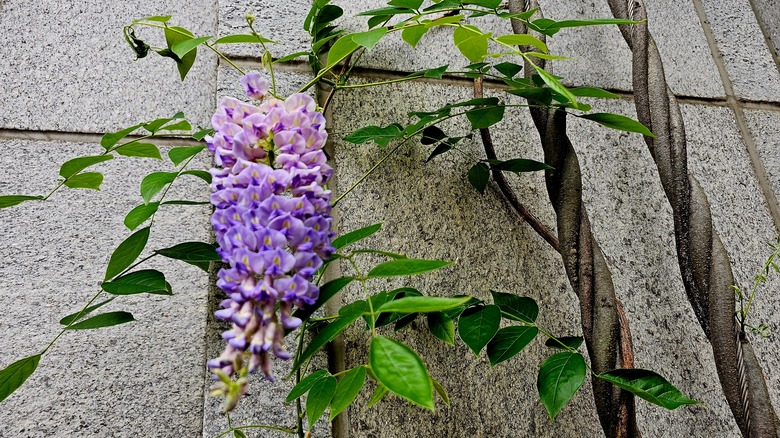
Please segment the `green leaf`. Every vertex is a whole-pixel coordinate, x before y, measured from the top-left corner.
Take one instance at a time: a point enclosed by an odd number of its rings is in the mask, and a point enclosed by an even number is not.
[[[187,120],[181,120],[181,121],[164,126],[159,130],[168,131],[189,131],[193,128]]]
[[[206,36],[184,40],[176,43],[171,47],[171,51],[176,54],[180,58],[182,58],[199,45],[209,40],[212,36]]]
[[[132,264],[137,258],[143,250],[148,240],[150,231],[150,227],[145,227],[131,235],[121,243],[112,254],[108,264],[104,281],[109,280],[118,275]]]
[[[114,300],[115,296],[108,299],[97,304],[88,307],[82,311],[78,311],[68,315],[62,318],[59,323],[63,325],[67,325],[75,321],[82,319],[87,315],[93,311]]]
[[[334,395],[337,385],[337,381],[335,377],[331,376],[326,376],[318,381],[311,389],[308,394],[306,402],[306,414],[308,421],[308,428],[312,429],[314,425],[326,410]]]
[[[208,201],[201,201],[181,200],[170,200],[172,201],[167,201],[161,202],[160,206],[161,205],[208,205],[211,203]]]
[[[411,14],[415,12],[411,9],[407,8],[387,7],[383,7],[385,8],[380,8],[361,12],[355,15],[358,16],[388,16],[388,18],[394,15],[401,14]]]
[[[574,88],[569,89],[575,96],[582,97],[607,98],[611,99],[615,99],[620,98],[620,96],[600,88],[594,87],[578,87]]]
[[[29,376],[33,374],[37,367],[41,357],[41,353],[16,361],[9,365],[0,372],[0,403],[4,400],[24,383]]]
[[[491,162],[492,168],[496,170],[514,172],[516,173],[537,171],[541,170],[552,169],[552,167],[544,163],[528,159],[512,159],[504,161]]]
[[[331,375],[327,370],[317,370],[304,378],[299,383],[294,386],[285,399],[285,403],[290,403],[299,398],[309,391],[314,385],[322,379]]]
[[[108,150],[122,139],[128,135],[132,132],[143,126],[143,122],[138,124],[113,133],[107,133],[103,135],[100,142],[101,146]]]
[[[528,34],[509,34],[507,35],[503,35],[496,38],[498,42],[512,46],[532,46],[538,49],[544,53],[548,53],[548,49],[545,43],[533,36]]]
[[[379,383],[377,387],[373,393],[366,407],[369,408],[371,407],[383,399],[389,391],[385,386]]]
[[[192,138],[198,141],[200,141],[208,135],[213,135],[215,131],[211,128],[204,128],[206,129],[201,129],[191,135]]]
[[[583,337],[568,337],[552,338],[548,339],[545,343],[545,346],[556,349],[566,349],[560,344],[563,343],[567,347],[571,349],[575,350],[580,347],[583,342]]]
[[[323,328],[318,333],[299,357],[293,366],[293,371],[296,371],[305,362],[318,351],[334,339],[345,329],[356,320],[361,317],[364,311],[358,303],[354,308],[340,313],[340,317],[334,320]],[[361,304],[365,307],[365,301]]]
[[[345,141],[355,144],[361,144],[369,141],[373,141],[383,147],[391,141],[402,136],[403,132],[400,125],[396,124],[392,124],[385,127],[373,126],[367,126],[359,129],[344,137]]]
[[[547,86],[554,91],[559,94],[570,102],[576,107],[577,103],[575,96],[553,76],[549,73],[540,67],[535,64],[531,63],[534,67],[539,75]]]
[[[616,369],[596,376],[603,380],[605,380],[654,404],[665,408],[671,410],[675,409],[683,405],[692,405],[701,403],[687,397],[683,394],[663,377],[652,371],[641,369]]]
[[[473,129],[478,129],[487,128],[499,122],[503,119],[505,108],[502,104],[499,106],[480,108],[474,108],[467,111],[466,115]]]
[[[0,208],[6,208],[14,206],[26,201],[35,200],[42,200],[45,198],[42,196],[38,196],[16,195],[4,195],[0,197]]]
[[[437,146],[431,153],[427,159],[426,158],[426,162],[432,161],[431,160],[435,157],[447,152],[452,149],[452,147],[450,143],[446,142],[442,142],[437,145]]]
[[[440,383],[434,379],[431,379],[434,389],[439,396],[441,397],[443,402],[449,407],[450,405],[450,400],[446,391]]]
[[[435,126],[428,126],[423,130],[421,140],[421,144],[426,145],[434,144],[448,137],[439,127]]]
[[[414,403],[430,410],[434,410],[433,395],[431,379],[424,364],[418,355],[406,345],[382,336],[375,336],[371,342],[369,353],[369,362],[372,370],[378,381],[392,392]]]
[[[424,34],[429,30],[429,27],[422,25],[408,27],[403,30],[401,35],[403,40],[411,46],[415,48]]]
[[[494,303],[500,308],[501,312],[506,318],[531,324],[535,323],[539,310],[537,303],[533,299],[526,297],[521,297],[513,294],[491,291],[491,293]]]
[[[462,306],[471,300],[471,297],[463,297],[453,298],[441,297],[419,296],[410,296],[387,302],[374,311],[380,313],[392,312],[405,313],[423,313],[438,312]]]
[[[304,56],[309,55],[309,51],[301,51],[299,52],[295,52],[274,60],[273,63],[284,63],[295,59]]]
[[[212,177],[210,173],[206,171],[194,169],[195,170],[188,170],[181,172],[181,175],[191,175],[199,178],[206,182],[208,184],[210,184],[212,180]]]
[[[140,193],[145,203],[149,203],[154,196],[158,193],[168,184],[174,181],[179,174],[176,172],[154,172],[144,177],[140,186]]]
[[[180,57],[173,52],[173,48],[179,43],[190,40],[195,36],[187,30],[180,27],[172,26],[164,28],[164,33],[168,47],[171,53],[170,56],[176,62],[178,71],[179,71],[181,80],[183,81],[195,62],[197,51],[195,50],[191,50],[182,57]]]
[[[134,321],[132,314],[122,311],[116,311],[97,315],[67,327],[67,330],[81,330],[108,327]]]
[[[173,17],[169,15],[164,16],[156,15],[158,16],[154,16],[143,18],[139,20],[135,20],[134,22],[145,21],[151,21],[162,22],[164,23],[168,21]]]
[[[77,174],[89,166],[113,159],[113,155],[105,155],[89,156],[79,157],[69,160],[62,165],[59,171],[59,175],[66,179]]]
[[[433,271],[453,263],[448,261],[416,259],[397,259],[379,264],[369,271],[365,278],[378,278],[400,276],[417,275]]]
[[[508,62],[503,62],[493,66],[494,70],[495,69],[510,79],[516,75],[522,70],[522,66],[514,63]]]
[[[184,114],[181,112],[179,112],[172,117],[163,118],[159,118],[144,124],[142,127],[150,132],[155,133],[161,127],[167,123],[175,119],[179,119],[184,117]]]
[[[211,261],[220,261],[221,257],[216,253],[216,245],[202,242],[184,242],[168,248],[155,250],[155,253],[173,259],[180,260],[198,267],[207,272]]]
[[[501,0],[463,0],[462,3],[465,4],[469,4],[476,5],[491,9],[495,9],[499,7]]]
[[[328,62],[326,68],[327,69],[331,68],[340,62],[359,47],[361,46],[352,39],[353,34],[348,34],[339,38],[331,47],[328,53]]]
[[[218,39],[211,45],[225,44],[246,43],[275,43],[275,41],[255,35],[251,34],[237,34],[233,35],[229,35]]]
[[[448,344],[454,345],[455,335],[455,328],[453,320],[446,314],[441,312],[435,312],[427,314],[427,320],[429,331],[436,337]]]
[[[168,156],[175,166],[177,166],[187,159],[190,158],[205,149],[205,146],[192,146],[190,147],[179,147],[171,149],[168,153]]]
[[[171,285],[167,282],[163,273],[158,271],[149,269],[136,271],[117,278],[112,281],[102,283],[101,288],[108,293],[115,295],[130,295],[144,293],[148,293],[158,295],[173,295]]]
[[[454,43],[461,53],[473,63],[482,61],[487,54],[488,48],[488,35],[483,33],[476,27],[468,25],[463,25],[455,29],[453,33]]]
[[[382,222],[364,227],[350,232],[340,236],[332,241],[331,245],[335,248],[339,249],[369,237],[381,229]]]
[[[367,50],[371,50],[386,33],[389,30],[385,27],[380,27],[375,29],[364,32],[356,33],[352,34],[352,38],[354,42],[367,49]]]
[[[608,18],[604,18],[603,19],[573,20],[556,21],[548,19],[541,19],[535,20],[529,24],[534,25],[531,27],[546,35],[551,36],[558,32],[561,28],[566,28],[599,25],[607,25],[614,24],[618,25],[625,24],[640,24],[641,22],[624,19]]]
[[[326,24],[331,22],[339,18],[343,15],[343,10],[340,6],[332,5],[328,4],[323,6],[316,16],[316,22],[319,24]]]
[[[443,75],[446,71],[449,65],[445,65],[439,67],[430,69],[425,71],[422,75],[427,78],[432,78],[441,79]]]
[[[561,352],[547,358],[541,365],[538,376],[537,385],[541,400],[552,420],[562,408],[573,396],[581,386],[586,376],[586,367],[584,359],[579,353]]]
[[[499,330],[491,341],[487,344],[487,353],[491,367],[496,365],[513,357],[529,344],[536,336],[538,332],[538,327],[522,326],[509,326]]]
[[[116,152],[121,155],[131,157],[140,157],[162,159],[159,149],[154,144],[133,142],[115,149]]]
[[[132,209],[126,216],[124,220],[125,226],[132,231],[152,216],[158,210],[160,203],[158,202],[152,202],[148,204],[141,204]]]
[[[498,306],[494,305],[483,306],[479,305],[466,309],[460,316],[458,320],[458,333],[460,337],[473,352],[478,356],[480,352],[494,336],[498,330],[501,317],[501,312]]]
[[[424,0],[392,0],[387,3],[389,6],[393,6],[401,8],[406,8],[416,10],[420,8]]]
[[[345,373],[338,383],[333,397],[331,403],[329,420],[332,421],[336,416],[347,408],[355,399],[364,385],[366,377],[366,368],[362,365],[356,367]]]
[[[626,116],[608,113],[595,113],[580,115],[579,117],[594,121],[609,128],[629,132],[639,133],[646,136],[654,138],[656,137],[649,131],[649,129],[639,122]]]
[[[467,176],[469,183],[481,193],[483,193],[487,185],[488,181],[490,177],[490,172],[488,167],[485,163],[479,162],[470,168]]]
[[[233,429],[233,432],[234,438],[247,438],[247,436],[242,430],[238,429]]]
[[[99,190],[104,177],[101,173],[95,172],[87,172],[75,175],[65,180],[63,184],[70,188],[84,188],[88,189]]]
[[[355,279],[352,277],[339,277],[326,283],[319,288],[319,295],[317,301],[312,305],[297,309],[293,314],[293,316],[303,320],[309,318],[314,312],[320,308],[330,299]]]

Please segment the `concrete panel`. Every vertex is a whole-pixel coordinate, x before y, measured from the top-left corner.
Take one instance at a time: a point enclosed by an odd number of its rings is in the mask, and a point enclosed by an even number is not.
[[[190,265],[158,257],[140,266],[162,270],[176,293],[172,297],[141,295],[117,298],[102,309],[130,311],[137,321],[111,328],[65,333],[43,358],[36,373],[19,390],[2,403],[0,411],[0,437],[145,436],[194,436],[201,432],[202,383],[205,370],[203,337],[205,330],[207,274]],[[141,177],[154,170],[172,170],[171,164],[145,159],[121,157],[93,167],[107,175],[101,191],[61,189],[46,203],[27,203],[0,211],[5,238],[0,254],[4,262],[0,268],[0,307],[7,310],[0,319],[0,355],[3,367],[16,360],[41,351],[59,331],[58,319],[80,309],[99,289],[110,254],[129,233],[122,223],[125,212],[142,202],[138,190]],[[0,142],[6,152],[0,161],[0,193],[44,194],[57,184],[57,164],[75,156],[99,153],[103,148],[94,144],[10,140]],[[209,240],[207,206],[164,206],[156,216],[146,253],[184,241]],[[199,179],[186,177],[175,183],[167,199],[208,199],[208,187]],[[208,161],[204,158],[195,163],[204,166]]]
[[[279,58],[288,54],[309,49],[311,38],[303,28],[303,22],[309,11],[312,2],[308,0],[297,0],[281,2],[270,0],[245,0],[233,1],[219,0],[219,25],[218,33],[220,37],[232,34],[245,34],[250,32],[245,20],[246,15],[250,13],[256,17],[254,27],[262,35],[277,42],[267,47],[274,57]],[[237,45],[222,45],[222,49],[227,55],[260,58],[263,52],[260,45],[241,44]]]
[[[757,111],[745,110],[744,113],[751,133],[755,141],[759,154],[776,197],[780,198],[780,139],[777,128],[780,124],[780,113],[767,111]]]
[[[708,20],[711,24],[714,36],[731,80],[737,97],[743,99],[766,101],[777,101],[780,97],[780,74],[772,57],[748,0],[727,0],[721,1],[701,0]]]
[[[188,117],[196,123],[206,124],[213,101],[215,56],[199,49],[199,58],[185,82],[181,82],[173,61],[151,52],[147,58],[134,62],[135,55],[123,38],[122,27],[134,20],[152,15],[175,14],[171,23],[188,28],[198,35],[213,35],[216,31],[216,5],[213,0],[184,1],[180,0],[163,4],[139,1],[113,3],[97,0],[87,0],[79,2],[46,2],[34,3],[18,0],[5,0],[0,17],[0,89],[4,90],[0,111],[0,128],[89,132],[107,132],[159,117],[165,117],[186,109]],[[145,29],[138,35],[149,39],[149,43],[158,46],[163,45],[159,29]]]
[[[780,11],[772,0],[752,0],[751,3],[759,21],[762,25],[764,32],[772,42],[774,46],[774,55],[776,58],[780,57]]]

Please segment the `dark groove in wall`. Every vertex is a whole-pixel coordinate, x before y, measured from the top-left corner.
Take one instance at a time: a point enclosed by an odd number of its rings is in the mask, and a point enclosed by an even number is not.
[[[14,129],[0,129],[0,139],[30,140],[37,141],[55,141],[99,144],[103,134],[101,133],[86,133],[71,131],[32,130]],[[192,139],[172,137],[156,137],[148,141],[160,146],[190,146],[203,143]],[[137,135],[128,135],[125,139],[137,139],[141,137]]]

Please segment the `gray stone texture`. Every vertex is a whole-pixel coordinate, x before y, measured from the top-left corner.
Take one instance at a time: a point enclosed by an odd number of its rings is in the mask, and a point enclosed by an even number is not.
[[[24,386],[4,401],[0,414],[0,437],[139,436],[194,436],[201,431],[202,385],[204,370],[204,337],[208,275],[194,266],[158,257],[138,267],[162,270],[173,287],[175,296],[142,295],[119,297],[99,311],[129,310],[137,321],[110,328],[68,332],[57,341]],[[149,159],[120,157],[89,169],[107,175],[100,191],[62,189],[45,202],[29,202],[0,211],[5,237],[0,253],[5,261],[0,268],[0,306],[5,310],[0,320],[0,355],[3,367],[14,361],[41,351],[59,331],[59,319],[80,309],[98,291],[109,257],[118,244],[131,234],[122,224],[125,213],[142,202],[138,189],[142,177],[151,171],[172,170],[172,164]],[[77,156],[99,153],[103,148],[95,144],[13,140],[1,140],[3,150],[15,152],[0,159],[0,193],[45,194],[56,185],[58,166],[53,165]],[[184,241],[209,240],[208,206],[163,206],[156,217],[146,253]],[[208,188],[201,180],[185,176],[174,184],[168,199],[208,199]],[[208,165],[205,156],[197,164]]]
[[[218,37],[234,34],[245,34],[250,33],[245,18],[248,13],[255,16],[254,28],[258,33],[278,43],[267,46],[274,58],[278,58],[293,53],[309,49],[311,37],[303,28],[303,21],[308,13],[311,6],[311,0],[295,0],[282,2],[270,0],[245,0],[235,1],[219,0],[219,12]],[[230,44],[221,46],[224,53],[235,56],[260,58],[263,53],[262,46],[258,44]]]
[[[205,124],[212,106],[215,75],[215,56],[199,48],[199,57],[186,80],[182,82],[172,60],[150,53],[147,58],[135,61],[135,54],[123,39],[122,27],[136,19],[154,15],[173,14],[172,23],[189,29],[197,35],[214,35],[216,28],[216,5],[213,0],[184,1],[180,0],[158,4],[143,1],[115,2],[92,0],[77,2],[41,2],[33,8],[29,2],[18,0],[4,0],[1,6],[0,25],[3,43],[0,47],[0,89],[4,90],[0,108],[0,128],[86,132],[110,132],[147,120],[171,115],[186,108],[188,117],[196,123]],[[161,29],[139,29],[138,35],[157,46],[163,45]]]
[[[741,99],[777,102],[780,97],[780,75],[772,57],[748,0],[726,0],[720,1],[702,0],[705,12],[733,86],[737,98]]]
[[[780,113],[773,111],[757,111],[745,110],[744,114],[750,131],[755,141],[759,154],[776,197],[780,198],[780,136],[778,133],[778,127],[780,127]]]
[[[772,0],[752,0],[751,5],[756,13],[757,17],[763,28],[765,35],[771,42],[774,47],[774,55],[776,61],[780,56],[780,9],[777,8],[777,4]]]

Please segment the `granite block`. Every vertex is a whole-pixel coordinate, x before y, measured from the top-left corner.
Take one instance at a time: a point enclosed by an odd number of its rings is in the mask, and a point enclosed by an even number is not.
[[[775,194],[775,197],[780,198],[780,137],[778,137],[778,126],[780,126],[780,113],[772,111],[746,110],[744,112],[747,123],[759,153],[760,158],[766,171],[768,179]]]

